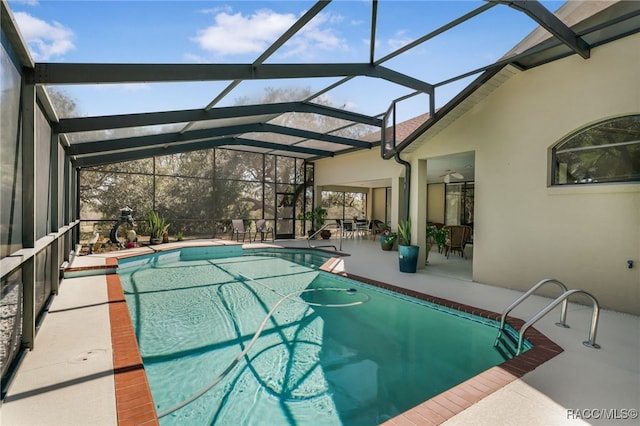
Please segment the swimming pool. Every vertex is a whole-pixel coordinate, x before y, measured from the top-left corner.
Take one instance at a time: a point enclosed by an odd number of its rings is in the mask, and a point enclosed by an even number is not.
[[[493,347],[497,329],[495,322],[316,270],[324,256],[311,253],[269,252],[248,251],[214,256],[196,250],[169,253],[122,262],[120,274],[157,411],[163,413],[207,387],[245,350],[250,349],[218,384],[191,403],[159,419],[164,424],[377,424],[505,360]],[[248,345],[267,314],[278,305],[253,346]],[[301,298],[314,306],[301,303],[297,297],[284,300],[282,296],[312,289],[343,289],[301,293]]]

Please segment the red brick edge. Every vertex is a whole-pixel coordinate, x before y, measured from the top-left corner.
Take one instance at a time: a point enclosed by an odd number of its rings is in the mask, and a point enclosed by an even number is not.
[[[158,420],[140,353],[119,277],[118,275],[106,275],[107,285],[113,354],[115,390],[118,425],[159,425]]]
[[[516,357],[489,369],[387,421],[382,425],[387,426],[439,425],[488,396],[531,371],[562,352],[562,348],[531,326],[527,331],[526,339],[533,344],[533,348]],[[375,286],[471,314],[494,320],[500,320],[501,314],[452,301],[436,297],[351,274],[344,273],[340,275]],[[521,319],[509,317],[508,324],[519,330],[524,323]]]

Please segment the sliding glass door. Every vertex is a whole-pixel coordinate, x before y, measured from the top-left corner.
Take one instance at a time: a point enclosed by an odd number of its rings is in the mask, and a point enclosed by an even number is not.
[[[459,183],[446,184],[445,191],[445,216],[447,225],[473,225],[474,217],[474,182],[463,182]]]

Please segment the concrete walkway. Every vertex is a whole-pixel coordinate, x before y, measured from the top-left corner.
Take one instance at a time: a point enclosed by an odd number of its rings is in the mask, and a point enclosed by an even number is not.
[[[62,281],[59,293],[54,299],[36,335],[34,350],[26,354],[12,382],[0,412],[0,425],[117,425],[113,372],[112,350],[107,292],[105,275],[67,279]]]

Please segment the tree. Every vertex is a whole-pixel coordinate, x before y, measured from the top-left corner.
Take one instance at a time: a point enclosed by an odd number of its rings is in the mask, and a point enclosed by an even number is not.
[[[362,124],[355,124],[346,120],[314,113],[296,112],[290,112],[280,115],[269,122],[272,124],[309,130],[322,133],[329,133],[340,136],[354,138],[360,138],[380,129]],[[254,98],[244,97],[236,99],[236,105],[265,104],[309,100],[314,103],[330,107],[334,106],[329,98],[323,95],[312,99],[313,93],[310,87],[291,86],[293,87],[274,88],[266,87],[264,93]],[[283,142],[290,141],[290,137],[285,135],[270,135],[269,140],[273,142]]]
[[[222,228],[233,218],[274,218],[276,214],[276,193],[293,194],[280,199],[301,213],[310,203],[304,198],[313,194],[304,190],[312,185],[312,174],[305,176],[303,159],[237,150],[217,148],[176,154],[82,169],[80,187],[82,212],[97,212],[103,220],[118,218],[120,208],[127,206],[135,210],[134,217],[146,217],[150,211],[157,211],[172,224],[171,232],[177,232],[202,234],[213,229]],[[325,132],[343,127],[346,121],[331,117],[306,113],[287,113],[274,118],[270,123]],[[307,99],[313,94],[309,88],[291,87],[277,89],[269,88],[253,99],[246,97],[235,100],[238,105],[271,103]],[[291,136],[275,134],[253,133],[242,137],[288,144],[292,142]],[[78,115],[75,102],[58,91],[55,102],[70,116]],[[361,125],[341,130],[352,137],[366,131]],[[143,131],[134,128],[118,132],[118,137],[141,135]],[[110,138],[106,132],[96,132],[95,139]],[[329,100],[322,97],[314,101],[330,106]]]
[[[61,90],[56,88],[48,88],[47,92],[58,116],[61,117],[74,117],[79,116],[76,101],[69,96],[68,94]]]

